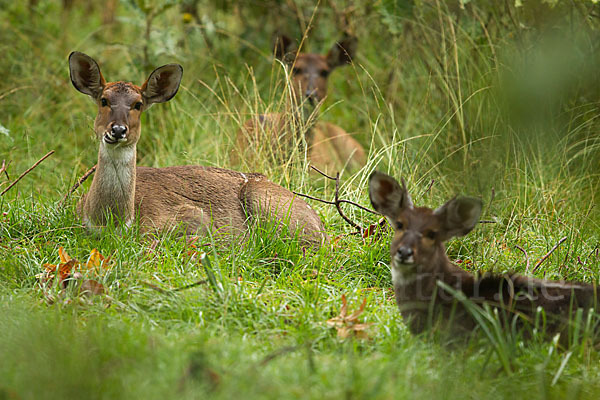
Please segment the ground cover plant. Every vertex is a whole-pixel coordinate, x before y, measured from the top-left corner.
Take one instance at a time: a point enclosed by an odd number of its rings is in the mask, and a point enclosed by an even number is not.
[[[319,118],[333,122],[354,135],[368,151],[368,165],[356,172],[341,171],[339,196],[368,207],[367,180],[374,169],[405,179],[416,202],[432,207],[459,193],[483,199],[483,222],[470,235],[447,243],[450,260],[470,271],[513,271],[538,277],[599,282],[600,254],[598,92],[600,8],[592,1],[463,2],[419,1],[267,1],[263,2],[142,0],[96,2],[36,0],[17,2],[0,1],[0,71],[0,164],[5,159],[0,183],[0,249],[0,398],[260,398],[597,398],[600,391],[600,353],[591,329],[549,341],[535,331],[527,341],[517,332],[500,329],[490,314],[480,314],[482,334],[465,343],[447,345],[435,332],[418,337],[409,333],[394,303],[389,267],[390,229],[362,237],[343,220],[334,206],[312,201],[333,241],[320,249],[307,249],[294,239],[280,238],[268,223],[253,228],[246,245],[215,243],[212,237],[183,237],[172,234],[142,235],[136,225],[126,235],[110,229],[100,237],[88,234],[76,216],[75,204],[91,180],[65,199],[73,184],[96,162],[97,146],[93,138],[94,104],[74,90],[69,79],[67,57],[75,49],[95,57],[107,77],[140,82],[155,67],[175,61],[185,67],[181,90],[171,102],[155,106],[143,115],[137,163],[146,166],[201,164],[263,173],[276,183],[301,193],[332,200],[336,183],[310,170],[300,149],[281,165],[265,159],[254,165],[230,162],[236,131],[252,114],[285,111],[287,96],[284,66],[271,57],[273,33],[282,31],[303,42],[309,51],[322,52],[345,31],[358,37],[357,57],[343,74],[332,74]],[[364,227],[377,223],[380,217],[344,203],[344,214]],[[17,177],[52,149],[54,153],[8,190]]]

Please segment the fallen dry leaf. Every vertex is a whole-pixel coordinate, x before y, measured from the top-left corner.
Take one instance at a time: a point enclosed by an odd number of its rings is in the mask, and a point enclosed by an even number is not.
[[[79,261],[70,257],[66,252],[63,247],[59,247],[59,254],[60,260],[59,264],[44,264],[44,272],[37,274],[36,277],[42,283],[48,283],[53,281],[54,277],[58,271],[59,282],[63,288],[67,285],[67,280],[71,275],[74,269],[79,265]]]
[[[375,223],[370,225],[362,231],[362,234],[358,231],[350,233],[346,233],[338,235],[331,239],[330,243],[333,248],[339,246],[339,241],[343,238],[357,235],[361,234],[363,240],[373,236],[373,240],[378,240],[382,238],[382,233],[386,232],[388,228],[386,227],[388,226],[387,221],[384,216]]]
[[[187,254],[192,260],[199,259],[204,252],[203,250],[200,250],[200,247],[205,247],[209,245],[208,243],[202,243],[198,242],[200,238],[199,236],[192,236],[187,240],[186,244],[186,248],[189,248]]]
[[[371,236],[376,235],[377,238],[381,237],[381,233],[386,231],[387,229],[386,219],[385,217],[378,219],[377,223],[369,225],[363,232],[362,236],[364,240],[365,239]]]
[[[348,314],[347,300],[345,295],[342,295],[342,305],[339,316],[327,320],[327,326],[337,329],[337,338],[344,339],[352,336],[361,339],[367,339],[368,337],[367,328],[372,324],[366,323],[359,323],[358,317],[362,314],[366,305],[366,298],[364,298],[360,308],[349,315]]]
[[[103,266],[104,268],[109,267],[110,257],[105,257],[96,249],[92,249],[88,260],[86,264],[86,269],[90,270],[95,268],[96,272],[100,272],[100,270]]]
[[[63,247],[59,247],[59,252],[60,262],[57,264],[44,264],[44,271],[36,275],[40,283],[45,284],[53,282],[54,277],[58,275],[59,283],[62,288],[66,288],[70,280],[81,281],[78,293],[90,296],[106,293],[103,285],[94,280],[83,280],[83,274],[79,271],[83,269],[96,275],[100,274],[102,268],[108,268],[110,258],[102,255],[97,249],[93,249],[90,253],[88,260],[84,266],[76,259],[70,257]]]
[[[81,284],[79,289],[79,293],[89,297],[96,295],[101,295],[106,292],[104,286],[100,283],[94,280],[84,280]]]

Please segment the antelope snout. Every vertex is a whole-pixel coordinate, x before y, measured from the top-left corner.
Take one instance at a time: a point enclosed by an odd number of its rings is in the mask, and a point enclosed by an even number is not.
[[[127,127],[123,125],[113,125],[111,129],[111,133],[114,138],[118,140],[124,138],[127,132]]]
[[[319,102],[318,94],[316,89],[310,89],[305,91],[305,97],[311,105],[315,106],[314,105]]]
[[[105,134],[103,138],[105,142],[109,144],[113,144],[126,141],[127,139],[126,135],[128,130],[127,126],[119,124],[113,124],[110,128]]]
[[[411,247],[402,246],[400,247],[399,247],[396,253],[395,258],[402,264],[410,264],[414,263],[414,253]]]

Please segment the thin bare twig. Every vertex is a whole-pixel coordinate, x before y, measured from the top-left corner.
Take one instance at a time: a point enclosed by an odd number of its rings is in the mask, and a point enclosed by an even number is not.
[[[427,194],[431,189],[434,184],[435,180],[433,179],[432,179],[428,187],[425,191],[421,197],[421,199],[427,195]]]
[[[25,171],[13,182],[4,190],[0,194],[0,196],[2,196],[9,190],[18,183],[21,179],[35,168],[42,162],[56,151],[52,150],[40,159],[28,169]]]
[[[339,198],[339,184],[340,186],[339,171],[334,178],[328,175],[314,166],[311,166],[311,168],[323,176],[331,180],[335,180],[335,190],[334,201],[330,201],[297,192],[292,192],[296,195],[307,198],[327,204],[335,205],[337,210],[340,215],[346,222],[358,231],[353,234],[362,234],[366,229],[356,223],[346,216],[341,208],[341,204],[344,203],[350,204],[359,208],[367,212],[379,215],[379,213],[373,210],[371,210],[356,203],[351,201]]]
[[[267,364],[273,360],[285,354],[294,352],[302,348],[304,346],[302,345],[296,345],[294,346],[286,346],[279,349],[269,354],[263,358],[259,364],[261,366],[263,366]]]
[[[172,289],[172,292],[175,292],[185,290],[190,288],[208,283],[208,280],[202,280],[195,282],[179,288]]]
[[[34,86],[24,86],[20,87],[14,88],[0,95],[0,100],[1,100],[5,97],[20,90],[22,90],[30,88],[34,88]]]
[[[521,251],[525,255],[526,259],[526,273],[528,273],[529,272],[530,262],[529,256],[527,252],[521,247],[519,245],[515,245],[515,249],[516,248]]]
[[[540,265],[561,245],[567,238],[566,236],[562,238],[558,241],[558,242],[548,253],[544,255],[538,263],[537,262],[533,269],[532,272],[535,272]]]
[[[358,231],[363,232],[364,229],[359,225],[353,221],[343,213],[340,202],[339,201],[339,186],[340,182],[339,177],[339,172],[336,173],[335,184],[335,205],[341,217],[349,224],[358,230]]]
[[[162,294],[170,294],[171,291],[170,290],[166,290],[156,285],[149,282],[143,281],[141,281],[141,284],[145,286]]]
[[[316,167],[312,165],[311,164],[311,168],[323,176],[331,180],[336,180],[336,178],[328,175]]]
[[[97,165],[95,165],[92,167],[81,177],[79,179],[75,184],[63,198],[60,203],[61,205],[62,206],[73,192],[86,180],[87,180],[90,175],[96,171]]]
[[[380,215],[381,214],[377,212],[354,202],[352,201],[347,200],[343,199],[338,199],[339,203],[345,203],[350,204],[362,210],[376,215]]]
[[[492,203],[495,197],[495,188],[493,187],[492,186],[490,199],[488,204],[487,209],[490,210],[491,208]]]
[[[302,197],[317,201],[321,202],[326,204],[335,205],[335,202],[322,199],[305,194],[293,191],[291,192],[294,193],[294,194]]]
[[[141,281],[141,283],[145,286],[162,294],[172,294],[176,292],[184,290],[197,286],[208,283],[208,280],[201,280],[185,286],[177,288],[169,289],[164,289],[152,283],[145,281]]]
[[[2,161],[2,165],[0,168],[0,174],[4,173],[6,176],[8,181],[10,181],[10,178],[8,174],[8,170],[7,169],[11,162],[10,160],[7,165],[5,160]]]

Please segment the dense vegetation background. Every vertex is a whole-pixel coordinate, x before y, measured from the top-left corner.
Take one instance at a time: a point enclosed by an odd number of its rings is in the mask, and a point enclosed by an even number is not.
[[[536,336],[527,342],[508,331],[479,336],[465,345],[447,347],[433,338],[414,337],[406,331],[393,300],[388,263],[389,234],[361,239],[343,222],[334,207],[314,202],[336,244],[313,252],[264,228],[255,229],[247,246],[212,246],[210,238],[145,237],[137,234],[93,236],[86,234],[74,213],[75,203],[89,182],[64,204],[60,201],[79,176],[95,163],[97,151],[93,138],[94,104],[71,87],[66,56],[77,49],[97,59],[107,80],[142,82],[154,67],[174,61],[185,66],[182,87],[173,101],[152,107],[143,117],[142,137],[138,145],[138,165],[159,166],[199,164],[259,171],[286,187],[328,199],[333,196],[334,184],[309,171],[302,154],[294,154],[284,168],[270,163],[233,165],[228,161],[236,130],[250,115],[286,107],[285,68],[272,57],[273,34],[281,32],[304,41],[304,50],[325,53],[345,31],[360,38],[354,65],[333,71],[321,118],[354,133],[369,152],[369,164],[359,171],[342,173],[341,196],[367,206],[366,180],[375,168],[406,179],[416,203],[435,207],[458,192],[483,197],[485,221],[471,235],[449,243],[449,257],[471,271],[527,271],[524,249],[532,265],[563,238],[567,238],[535,272],[535,276],[599,282],[599,180],[600,6],[591,0],[453,1],[419,0],[338,1],[276,0],[239,2],[230,0],[0,1],[0,162],[6,159],[8,175],[0,176],[0,191],[49,150],[56,151],[0,199],[0,398],[220,398],[243,397],[364,398],[597,398],[600,391],[600,355],[591,337],[573,335],[566,344]],[[107,294],[88,298],[55,285],[42,291],[35,278],[46,263],[58,264],[60,247],[84,263],[94,248],[112,259],[99,278]],[[340,313],[344,293],[351,311],[367,300],[359,321],[369,323],[366,339],[338,339],[326,322]],[[348,207],[346,213],[364,226],[376,222],[376,217]],[[205,279],[210,282],[179,291],[169,291]]]

